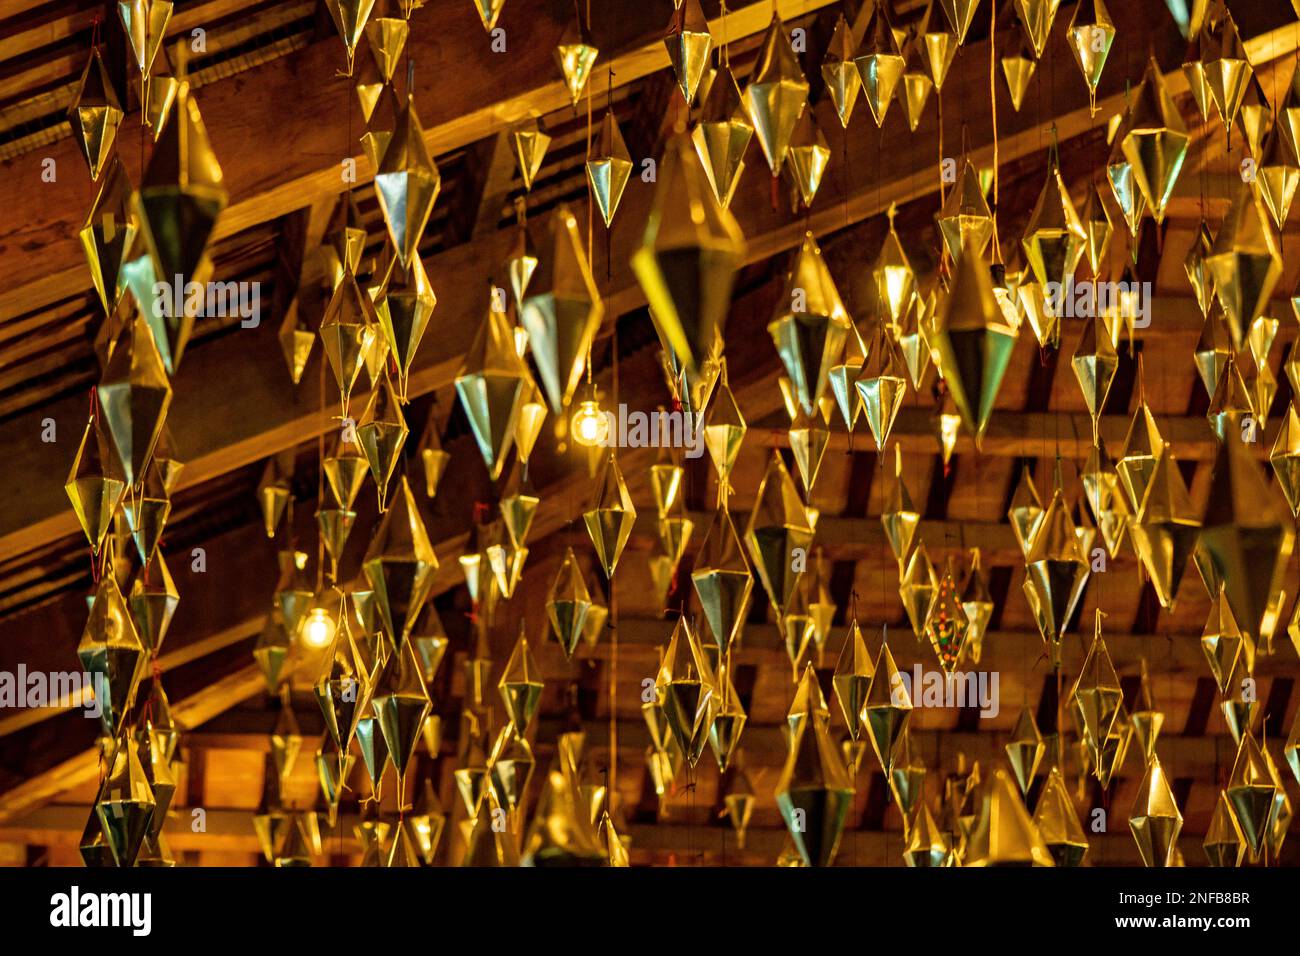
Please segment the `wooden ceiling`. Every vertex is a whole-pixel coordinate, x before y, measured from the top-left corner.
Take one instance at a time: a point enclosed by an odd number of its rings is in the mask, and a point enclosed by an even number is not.
[[[187,65],[231,194],[213,252],[216,279],[258,281],[272,308],[256,330],[204,319],[177,375],[169,424],[184,470],[162,547],[182,598],[158,665],[185,734],[185,777],[174,805],[206,808],[209,831],[192,834],[183,816],[166,831],[182,863],[246,865],[259,857],[250,815],[262,796],[264,754],[280,705],[267,695],[250,654],[276,586],[275,543],[264,535],[254,492],[268,456],[295,456],[295,539],[313,543],[318,436],[332,427],[333,385],[321,404],[319,347],[295,390],[275,336],[285,308],[321,311],[318,248],[340,191],[339,161],[355,157],[361,183],[353,191],[375,250],[384,239],[338,37],[322,4],[289,0],[178,1],[167,43],[204,28],[208,49]],[[0,669],[73,670],[91,579],[86,547],[62,489],[98,370],[93,344],[101,319],[76,234],[95,196],[64,117],[98,20],[111,67],[127,76],[114,3],[0,1],[0,509]],[[412,17],[416,104],[444,184],[420,250],[439,302],[411,378],[411,431],[436,414],[453,464],[425,515],[440,561],[435,600],[453,643],[434,690],[446,731],[441,755],[421,754],[419,774],[436,781],[453,820],[464,818],[452,783],[471,611],[457,559],[474,541],[475,505],[496,497],[450,389],[514,237],[513,199],[525,194],[508,145],[511,125],[537,113],[555,138],[526,202],[533,221],[567,201],[585,222],[587,114],[569,107],[551,51],[573,14],[569,0],[507,0],[508,55],[492,53],[469,0],[430,0]],[[966,153],[979,165],[993,164],[987,4],[915,133],[896,107],[878,131],[861,105],[845,135],[821,89],[819,65],[838,15],[858,2],[780,0],[782,17],[809,30],[803,65],[834,157],[812,210],[795,210],[752,151],[733,208],[749,246],[727,327],[732,386],[751,429],[735,477],[734,510],[748,511],[771,448],[787,446],[777,356],[765,331],[794,249],[807,229],[815,233],[852,314],[866,315],[873,295],[870,271],[894,203],[903,244],[920,271],[937,260],[938,158]],[[1183,464],[1196,501],[1204,500],[1214,445],[1191,353],[1202,323],[1181,265],[1202,214],[1217,223],[1242,153],[1241,138],[1200,120],[1179,69],[1185,46],[1161,0],[1112,4],[1118,35],[1099,90],[1096,117],[1062,35],[1074,9],[1064,5],[1021,111],[1013,111],[1001,76],[995,81],[1002,246],[1014,247],[1039,191],[1054,138],[1076,200],[1106,160],[1105,124],[1154,54],[1193,132],[1193,146],[1163,227],[1147,219],[1132,255],[1138,278],[1155,282],[1154,321],[1127,347],[1101,423],[1103,438],[1118,446],[1142,389]],[[646,559],[655,536],[647,474],[654,450],[626,449],[619,458],[642,516],[609,598],[618,610],[608,636],[566,662],[553,640],[536,650],[548,684],[533,742],[540,769],[550,760],[558,730],[577,716],[587,731],[589,761],[618,791],[635,863],[771,863],[784,837],[772,793],[786,749],[780,729],[794,689],[769,607],[757,600],[739,657],[738,686],[750,718],[742,743],[759,802],[743,852],[720,815],[720,776],[708,756],[660,802],[648,786],[639,690],[672,626],[652,595]],[[1083,325],[1066,319],[1061,351],[1045,351],[1022,335],[981,452],[963,436],[947,468],[937,454],[931,385],[910,396],[893,434],[935,563],[979,544],[998,606],[982,667],[1001,673],[1002,709],[992,720],[965,709],[917,711],[916,742],[931,769],[931,797],[959,753],[996,767],[1021,707],[1052,716],[1057,688],[1019,585],[1024,568],[1004,513],[1022,466],[1046,489],[1059,454],[1069,483],[1091,447],[1091,426],[1068,360]],[[1210,603],[1191,571],[1175,611],[1161,612],[1130,551],[1090,582],[1077,622],[1105,610],[1111,651],[1131,697],[1144,658],[1167,725],[1159,748],[1185,816],[1184,856],[1202,863],[1199,843],[1235,752],[1197,641]],[[824,664],[827,678],[853,609],[875,647],[886,624],[901,667],[934,659],[910,638],[880,521],[883,461],[864,432],[849,437],[839,421],[811,499],[838,613]],[[71,864],[98,778],[93,722],[68,709],[0,713],[0,851],[7,862]],[[592,34],[602,53],[593,81],[596,119],[610,96],[633,157],[657,156],[683,111],[662,42],[671,3],[592,3]],[[607,315],[594,358],[598,385],[635,409],[668,402],[644,300],[627,264],[654,192],[634,176],[609,235],[597,223],[592,256]],[[505,662],[522,617],[540,645],[546,592],[568,544],[604,592],[580,518],[587,498],[586,463],[546,429],[528,475],[541,500],[524,581],[488,636],[498,665]],[[875,765],[862,771],[841,864],[900,864],[901,820]],[[1287,88],[1300,38],[1290,9],[1242,1],[1229,3],[1268,96]],[[1077,805],[1116,811],[1109,833],[1093,835],[1093,863],[1137,862],[1125,822],[1143,769],[1132,755],[1107,793],[1087,787]],[[1285,639],[1258,666],[1266,734],[1276,750],[1294,719],[1297,660]],[[716,41],[726,37],[742,83],[773,2],[736,0],[723,23],[716,0],[702,2]],[[304,807],[319,801],[311,752],[322,729],[306,665],[295,678],[294,706],[307,743],[284,795]],[[711,465],[687,461],[687,506],[697,515],[697,545],[716,493]],[[1298,329],[1281,298],[1282,328],[1272,354],[1279,387],[1265,449],[1292,390],[1282,370]],[[354,792],[320,862],[356,860]],[[119,150],[134,180],[140,175],[139,113],[133,106],[119,134]],[[353,533],[340,579],[356,575],[367,534]],[[1065,681],[1077,675],[1085,643],[1072,634],[1065,647]],[[919,17],[923,4],[895,0],[900,24]],[[448,826],[443,858],[458,859],[459,830]],[[1279,292],[1296,286],[1300,259],[1290,259]],[[41,159],[56,159],[58,181],[41,183]],[[44,419],[56,420],[59,441],[38,441]],[[206,551],[206,573],[190,570],[195,547]],[[374,522],[366,492],[358,528]],[[1118,230],[1114,263],[1131,253]]]

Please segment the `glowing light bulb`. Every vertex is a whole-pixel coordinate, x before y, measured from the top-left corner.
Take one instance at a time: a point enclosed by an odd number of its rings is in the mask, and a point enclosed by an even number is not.
[[[574,413],[571,424],[575,441],[582,445],[590,447],[602,444],[608,436],[609,424],[605,414],[600,409],[598,403],[592,400],[587,400],[580,403],[578,410]]]
[[[302,628],[303,641],[310,647],[321,648],[328,646],[333,640],[336,626],[333,620],[325,609],[320,607],[315,607],[310,610],[303,623]]]

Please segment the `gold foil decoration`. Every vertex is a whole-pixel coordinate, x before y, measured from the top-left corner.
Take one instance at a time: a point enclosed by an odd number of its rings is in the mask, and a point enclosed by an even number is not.
[[[882,769],[888,774],[897,741],[907,728],[913,707],[907,684],[898,669],[886,642],[882,646],[875,663],[874,671],[862,711],[862,719]]]
[[[1007,773],[999,769],[994,771],[980,800],[979,811],[972,827],[962,865],[970,867],[1021,866],[1054,866],[1055,862]]]
[[[861,76],[855,63],[856,47],[853,32],[842,13],[838,19],[821,66],[821,70],[825,86],[830,95],[843,128],[847,128],[861,88]]]
[[[676,8],[670,21],[668,35],[664,40],[677,80],[677,85],[688,106],[693,106],[699,86],[709,64],[709,56],[713,43],[712,37],[699,0],[684,0]]]
[[[586,368],[587,355],[604,313],[604,308],[579,237],[577,220],[568,207],[562,205],[551,218],[552,243],[549,256],[543,257],[520,303],[520,323],[527,332],[530,346],[552,411],[558,414],[569,404]]]
[[[1202,845],[1211,865],[1217,867],[1236,867],[1241,865],[1244,856],[1246,845],[1234,812],[1226,793],[1220,792]]]
[[[526,191],[531,189],[551,141],[551,137],[544,131],[537,117],[532,117],[515,128],[511,134],[512,145],[524,186]],[[520,294],[520,290],[516,288],[516,295]]]
[[[394,473],[409,431],[402,413],[399,398],[386,372],[383,381],[373,392],[365,410],[355,429],[356,436],[377,488],[380,512],[386,508],[388,484]]]
[[[1059,768],[1053,767],[1039,796],[1033,822],[1050,854],[1058,867],[1073,867],[1081,865],[1089,848],[1087,836],[1079,820],[1063,776]]]
[[[549,593],[546,608],[552,630],[565,652],[566,658],[571,656],[582,636],[586,618],[592,603],[583,575],[572,548],[568,548]]]
[[[455,381],[456,391],[469,420],[478,447],[493,480],[499,478],[512,444],[520,407],[526,399],[532,378],[514,346],[513,336],[505,313],[490,310],[466,359],[465,365]]]
[[[785,161],[790,139],[796,123],[808,102],[809,84],[801,69],[781,20],[774,7],[772,20],[764,36],[750,81],[744,91],[743,98],[750,120],[773,176],[779,175]]]
[[[585,165],[588,180],[599,211],[607,227],[611,225],[631,173],[633,164],[612,109],[607,109],[593,153]]]
[[[1026,38],[1020,42],[1014,53],[1003,54],[999,59],[1013,109],[1019,113],[1037,66],[1037,61],[1031,41]]]
[[[775,316],[768,324],[768,330],[794,387],[799,403],[807,413],[812,414],[825,393],[830,380],[830,371],[841,355],[851,322],[837,288],[813,235],[807,232],[786,281],[785,290],[779,299]]]
[[[1294,517],[1300,514],[1300,417],[1294,404],[1288,404],[1286,414],[1278,432],[1270,453],[1270,460],[1279,485]]]
[[[1102,318],[1098,317],[1091,319],[1086,319],[1079,343],[1070,361],[1092,420],[1094,446],[1099,442],[1099,420],[1112,384],[1119,367],[1119,358]]]
[[[834,859],[853,798],[854,788],[842,758],[832,741],[826,722],[816,720],[805,723],[793,739],[790,753],[776,788],[777,804],[800,857],[806,866],[830,866]]]
[[[1165,85],[1159,66],[1152,57],[1124,122],[1124,127],[1117,139],[1124,156],[1131,165],[1135,182],[1157,222],[1162,222],[1166,204],[1171,196],[1188,150],[1189,136],[1181,116]]]
[[[113,517],[124,494],[127,485],[115,450],[103,429],[101,415],[93,414],[84,432],[69,474],[64,486],[79,523],[89,542],[94,555],[98,555],[113,521]]]
[[[793,570],[792,552],[796,548],[802,548],[806,554],[812,543],[813,531],[802,499],[780,456],[774,450],[758,490],[756,500],[745,534],[745,541],[749,556],[773,606],[783,612],[798,582],[800,572]]]
[[[402,476],[391,505],[382,518],[366,553],[362,566],[366,578],[375,592],[379,622],[391,645],[400,648],[417,619],[432,584],[432,573],[439,566],[406,476]]]
[[[716,512],[702,544],[692,572],[692,583],[711,632],[720,649],[725,652],[741,632],[753,587],[753,580],[738,533],[723,502]]]
[[[942,209],[936,216],[940,231],[949,252],[954,260],[958,260],[968,248],[976,257],[982,257],[992,238],[994,230],[993,218],[976,170],[970,161],[966,160],[959,183],[949,192]]]
[[[1158,758],[1154,756],[1148,766],[1128,822],[1144,864],[1149,867],[1171,866],[1183,820],[1167,777]]]
[[[118,740],[105,777],[95,800],[95,808],[104,842],[108,847],[117,866],[124,868],[133,866],[145,838],[151,829],[156,806],[155,798],[138,755],[138,751],[129,736],[123,735]]]
[[[374,61],[384,81],[391,84],[409,34],[410,27],[407,20],[395,17],[377,17],[366,24],[364,29]]]
[[[112,354],[96,389],[98,409],[112,439],[128,488],[142,481],[162,429],[172,400],[172,387],[152,332],[143,316],[137,316],[120,339]]]
[[[1253,71],[1233,17],[1225,6],[1216,10],[1217,16],[1206,23],[1201,45],[1207,87],[1226,129],[1230,129],[1235,121]]]
[[[85,223],[78,232],[95,289],[105,313],[110,315],[117,308],[126,282],[125,268],[137,233],[137,225],[132,203],[132,185],[121,160],[115,156],[108,164],[107,172]],[[144,309],[152,309],[151,300],[144,303]]]
[[[610,453],[597,494],[590,509],[583,513],[584,522],[607,579],[612,577],[636,519],[636,511],[614,454]]]
[[[356,46],[360,41],[375,4],[375,0],[326,0],[326,6],[345,45],[347,56],[347,76],[352,74]]]
[[[854,60],[859,72],[864,96],[868,103],[877,126],[882,126],[887,112],[904,73],[905,63],[889,21],[886,7],[876,3],[867,23]]]
[[[83,669],[94,683],[96,698],[101,708],[100,717],[104,727],[111,735],[121,733],[126,715],[132,705],[138,685],[148,667],[148,650],[141,639],[127,603],[118,587],[111,566],[101,576],[76,653]]]
[[[1019,331],[1008,325],[994,295],[989,271],[983,260],[968,249],[958,261],[952,287],[939,318],[929,336],[936,363],[967,428],[973,435],[978,449],[991,416]]]
[[[892,337],[882,322],[876,322],[870,334],[866,357],[854,384],[864,410],[870,430],[878,448],[883,449],[890,435],[894,423],[906,397],[907,381],[906,363],[899,353]]]
[[[1060,5],[1060,0],[1015,0],[1015,8],[1025,35],[1031,43],[1035,59],[1041,58],[1049,36],[1055,16]]]
[[[1090,111],[1095,117],[1096,111],[1096,90],[1116,33],[1113,21],[1103,0],[1081,0],[1070,22],[1067,36],[1072,52],[1089,89]]]
[[[818,191],[831,156],[831,150],[811,109],[804,112],[797,123],[790,139],[785,170],[797,187],[802,203],[806,207],[811,205]]]
[[[1276,236],[1268,222],[1262,200],[1249,184],[1243,182],[1235,192],[1231,205],[1221,225],[1206,263],[1214,278],[1216,297],[1227,319],[1235,347],[1239,352],[1246,347],[1247,334],[1255,319],[1265,312],[1274,289],[1282,274],[1282,261]]]
[[[568,26],[556,47],[554,53],[572,104],[576,108],[599,53],[588,33],[588,24],[578,21]]]
[[[408,95],[407,102],[398,118],[392,137],[384,150],[374,177],[375,194],[399,263],[404,268],[410,265],[441,188],[441,177],[437,166],[429,152],[415,107],[413,95]]]
[[[1005,751],[1021,793],[1027,794],[1046,749],[1042,735],[1037,726],[1032,713],[1028,708],[1023,708],[1012,731],[1012,737],[1005,747]]]
[[[1150,577],[1161,606],[1170,609],[1174,607],[1180,583],[1189,558],[1194,553],[1200,530],[1200,517],[1195,514],[1187,487],[1171,451],[1167,447],[1161,454],[1149,480],[1141,511],[1128,526],[1135,549]]]
[[[724,66],[705,97],[701,108],[700,117],[691,134],[691,139],[712,192],[723,209],[728,208],[744,167],[743,156],[754,132],[733,73]]]
[[[352,390],[376,343],[379,325],[378,315],[370,297],[362,291],[351,271],[345,271],[326,308],[319,332],[325,353],[339,389],[345,418]]]

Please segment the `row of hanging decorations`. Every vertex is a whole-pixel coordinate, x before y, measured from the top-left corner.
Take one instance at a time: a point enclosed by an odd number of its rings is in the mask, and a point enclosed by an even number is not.
[[[835,610],[822,566],[794,573],[791,549],[813,547],[817,514],[774,453],[741,536],[729,510],[730,476],[747,429],[727,376],[722,346],[732,284],[746,247],[730,206],[753,137],[774,177],[785,173],[810,205],[831,155],[808,107],[809,85],[782,21],[775,14],[743,90],[695,0],[673,11],[666,47],[693,121],[669,140],[633,270],[650,305],[671,396],[705,418],[705,442],[718,477],[719,500],[690,575],[702,620],[683,612],[655,675],[656,697],[643,708],[652,739],[646,763],[661,797],[709,743],[727,781],[727,811],[742,840],[756,798],[739,754],[745,716],[730,675],[756,576],[776,611],[795,679],[787,761],[775,794],[791,833],[783,862],[824,865],[834,859],[864,755],[871,749],[904,815],[908,864],[1080,863],[1088,847],[1068,785],[1062,729],[1043,735],[1026,709],[1006,750],[1013,774],[963,765],[945,783],[937,821],[907,727],[911,707],[887,644],[873,657],[855,620],[832,680],[848,737],[837,745],[815,672]],[[412,68],[400,97],[395,86],[411,15],[371,17],[373,4],[330,2],[360,106],[387,240],[372,259],[350,194],[341,200],[323,244],[331,296],[320,321],[291,309],[280,334],[293,381],[300,381],[318,337],[339,391],[342,421],[363,370],[372,392],[353,429],[328,427],[320,458],[317,564],[291,543],[282,548],[273,610],[255,653],[271,691],[285,694],[256,825],[269,861],[306,864],[321,845],[315,813],[283,807],[279,791],[302,744],[284,688],[303,645],[326,649],[316,690],[328,730],[315,762],[332,824],[358,751],[373,786],[358,831],[368,862],[432,863],[447,816],[428,780],[408,807],[404,776],[420,743],[440,754],[442,725],[428,694],[449,643],[429,596],[437,563],[416,493],[433,498],[447,462],[435,413],[418,442],[423,479],[414,491],[402,467],[408,375],[437,303],[417,248],[441,186],[415,107]],[[1239,691],[1283,623],[1285,574],[1300,500],[1300,418],[1289,404],[1270,455],[1278,488],[1267,483],[1241,433],[1248,416],[1264,429],[1276,387],[1268,357],[1281,320],[1266,314],[1282,270],[1278,235],[1300,176],[1300,88],[1269,108],[1226,7],[1214,2],[1198,22],[1179,21],[1192,46],[1183,68],[1205,120],[1240,129],[1260,172],[1241,186],[1217,231],[1204,222],[1186,269],[1206,324],[1195,355],[1219,443],[1207,509],[1196,514],[1175,455],[1143,397],[1117,460],[1098,439],[1080,475],[1086,509],[1066,495],[1059,468],[1048,503],[1025,472],[1007,514],[1025,557],[1025,595],[1054,665],[1088,579],[1097,535],[1113,556],[1128,542],[1168,608],[1191,558],[1214,606],[1202,642],[1239,753],[1205,843],[1212,863],[1276,857],[1292,813],[1275,761],[1257,739],[1258,705]],[[155,64],[170,4],[123,4],[151,129],[162,137],[137,191],[112,153],[122,110],[94,51],[71,116],[101,189],[83,237],[104,310],[105,374],[68,489],[94,551],[99,585],[81,651],[87,667],[111,676],[106,778],[82,848],[90,860],[159,859],[167,763],[150,749],[165,703],[157,678],[143,708],[134,700],[177,598],[156,547],[177,467],[164,444],[169,384],[193,322],[135,307],[155,275],[206,276],[205,246],[226,195],[192,95]],[[862,323],[850,318],[811,233],[796,253],[782,300],[807,292],[804,311],[779,308],[768,327],[781,359],[793,454],[805,493],[814,484],[836,411],[851,431],[863,420],[882,451],[908,391],[934,366],[946,395],[937,435],[946,458],[961,427],[981,441],[1014,346],[1027,323],[1044,349],[1060,347],[1060,322],[1045,308],[1047,284],[1105,268],[1116,209],[1134,242],[1147,213],[1161,221],[1190,145],[1187,127],[1154,60],[1110,126],[1105,182],[1075,207],[1054,160],[1016,253],[1004,264],[996,230],[996,173],[967,165],[937,214],[945,265],[931,278],[916,275],[893,223],[872,269],[879,302]],[[548,415],[569,415],[578,442],[603,420],[591,384],[576,403],[604,311],[574,213],[559,208],[540,253],[523,218],[507,264],[512,299],[493,299],[454,388],[493,481],[501,479],[513,447],[518,463],[462,565],[475,609],[455,772],[467,863],[628,860],[619,804],[595,778],[580,730],[563,734],[530,823],[524,798],[535,764],[527,736],[543,687],[523,632],[497,684],[507,721],[493,728],[486,629],[520,582],[538,496],[529,492],[525,466]],[[861,92],[878,126],[896,96],[915,129],[931,86],[940,90],[979,5],[943,0],[909,28],[895,28],[884,5],[838,22],[821,71],[845,127]],[[1155,750],[1162,721],[1145,678],[1137,710],[1126,709],[1098,617],[1087,660],[1070,693],[1080,771],[1108,786],[1134,741],[1147,770],[1130,823],[1145,863],[1176,863],[1181,816]],[[966,571],[930,562],[897,456],[881,520],[899,567],[899,593],[913,631],[948,671],[978,658],[994,606],[976,550]],[[567,654],[601,636],[608,613],[570,550],[549,592],[547,626]],[[612,579],[637,513],[614,455],[602,466],[584,522],[607,583]],[[1087,322],[1071,361],[1095,425],[1118,367],[1118,345],[1132,318],[1118,308]],[[694,531],[682,502],[683,468],[667,459],[650,469],[661,541],[650,570],[665,595]],[[633,167],[611,108],[587,157],[591,196],[608,227]],[[1079,3],[1066,34],[1092,100],[1116,30],[1101,0]],[[1016,107],[1051,33],[1056,3],[1013,0],[1025,47],[999,65]],[[376,483],[381,514],[355,581],[335,580],[367,473]],[[599,56],[581,13],[555,53],[576,108]],[[291,461],[273,459],[258,490],[269,538],[292,526]],[[523,184],[530,189],[550,141],[536,119],[511,132]],[[387,766],[396,771],[399,817],[380,818],[377,798]],[[1024,802],[1040,767],[1048,771],[1032,817]],[[476,3],[490,32],[505,3]],[[376,69],[352,69],[364,35]],[[989,9],[996,51],[1010,29]],[[167,230],[183,210],[200,228]],[[1295,731],[1284,752],[1300,775]],[[127,533],[141,558],[132,583]],[[1286,368],[1300,392],[1300,358]],[[1300,611],[1287,628],[1300,645]]]

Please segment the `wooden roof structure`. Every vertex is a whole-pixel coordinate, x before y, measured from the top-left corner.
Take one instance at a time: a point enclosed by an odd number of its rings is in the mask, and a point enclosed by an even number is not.
[[[318,438],[335,425],[336,393],[323,388],[318,347],[298,388],[290,382],[276,333],[286,309],[322,310],[319,245],[345,186],[362,214],[371,254],[385,241],[339,38],[322,4],[304,0],[181,0],[168,30],[167,46],[204,29],[207,47],[186,64],[231,195],[212,249],[215,279],[261,282],[264,317],[256,329],[233,319],[202,319],[177,375],[169,425],[183,469],[162,547],[182,598],[157,665],[184,734],[184,772],[167,837],[182,864],[251,865],[261,858],[252,823],[280,701],[267,693],[251,652],[272,604],[278,543],[266,540],[255,492],[268,457],[294,460],[294,536],[314,544]],[[1118,35],[1091,115],[1086,88],[1061,36],[1073,10],[1065,5],[1019,112],[997,77],[997,141],[993,143],[987,4],[915,133],[896,108],[878,130],[863,108],[842,133],[817,69],[840,12],[858,13],[853,0],[778,0],[783,19],[808,31],[803,63],[833,158],[812,209],[798,210],[752,152],[732,208],[748,242],[727,325],[730,381],[750,430],[734,479],[733,511],[748,512],[771,449],[788,449],[778,357],[765,330],[804,232],[815,233],[851,314],[865,314],[889,206],[917,271],[937,265],[938,160],[947,155],[998,166],[1002,246],[1016,246],[1056,146],[1075,199],[1105,164],[1107,124],[1154,55],[1192,131],[1193,143],[1163,225],[1147,219],[1131,255],[1137,277],[1155,284],[1153,322],[1121,347],[1121,368],[1102,415],[1101,435],[1118,448],[1142,391],[1176,451],[1195,502],[1204,501],[1215,444],[1192,354],[1202,320],[1181,265],[1202,219],[1222,217],[1244,147],[1198,115],[1179,67],[1186,46],[1161,0],[1112,4]],[[73,671],[92,578],[86,545],[63,489],[99,367],[94,344],[103,318],[76,235],[95,195],[64,116],[98,24],[112,75],[132,89],[114,4],[83,0],[0,0],[0,671]],[[469,0],[427,0],[411,20],[416,104],[443,188],[419,248],[439,302],[410,379],[412,432],[436,414],[452,464],[424,515],[439,558],[435,602],[452,642],[432,692],[444,721],[441,755],[420,754],[418,775],[435,781],[449,814],[443,857],[455,861],[463,816],[452,777],[472,611],[457,558],[473,546],[477,504],[497,497],[451,389],[515,236],[514,199],[525,195],[508,139],[515,123],[537,114],[554,139],[526,200],[530,222],[568,202],[586,224],[588,113],[570,106],[551,52],[573,14],[569,0],[508,0],[502,18],[509,54],[493,53]],[[540,771],[551,759],[559,730],[581,720],[590,757],[617,791],[636,864],[772,863],[786,837],[772,794],[787,748],[781,729],[795,687],[770,607],[756,599],[734,677],[748,717],[742,748],[759,799],[744,850],[720,813],[724,781],[708,756],[660,802],[646,772],[641,690],[673,625],[652,595],[647,560],[655,535],[648,476],[655,449],[624,449],[619,460],[641,515],[608,601],[614,610],[608,634],[567,661],[543,628],[545,595],[569,544],[581,557],[593,587],[605,588],[580,519],[589,487],[585,459],[561,448],[548,425],[529,470],[540,504],[523,582],[489,634],[494,661],[503,666],[523,618],[547,683],[533,744]],[[1046,492],[1057,460],[1071,477],[1092,448],[1091,422],[1068,361],[1084,323],[1066,318],[1060,350],[1043,350],[1022,334],[981,451],[963,433],[947,466],[934,439],[934,394],[911,392],[893,434],[935,564],[980,546],[997,607],[980,668],[1001,674],[1001,712],[984,720],[973,709],[917,710],[911,727],[935,786],[960,754],[996,767],[1023,706],[1052,724],[1059,690],[1021,591],[1023,560],[1004,513],[1023,467]],[[1144,659],[1166,722],[1159,750],[1186,821],[1181,845],[1188,863],[1204,862],[1200,843],[1236,752],[1198,641],[1211,602],[1191,570],[1175,610],[1163,611],[1130,550],[1092,578],[1063,652],[1066,688],[1080,669],[1095,608],[1105,611],[1109,647],[1131,702]],[[933,652],[914,642],[897,591],[897,567],[879,523],[887,458],[838,421],[810,503],[838,614],[819,674],[826,683],[854,614],[875,647],[886,624],[901,667],[934,666]],[[0,711],[0,862],[71,865],[100,774],[94,722],[68,707]],[[684,111],[663,43],[670,3],[592,3],[594,115],[614,109],[633,158],[657,157]],[[593,359],[597,385],[635,409],[667,405],[654,331],[629,263],[654,191],[634,175],[610,231],[595,223],[592,267],[607,309]],[[1263,89],[1271,96],[1287,88],[1300,51],[1300,26],[1287,3],[1229,2]],[[840,864],[899,865],[902,822],[880,769],[869,759],[860,776]],[[1107,833],[1089,833],[1093,864],[1139,862],[1126,822],[1144,768],[1132,754],[1106,793],[1090,785],[1077,804],[1113,814]],[[1283,636],[1257,667],[1264,736],[1279,754],[1300,703],[1296,651]],[[715,40],[725,38],[742,84],[773,10],[773,0],[703,1]],[[1272,353],[1279,391],[1261,449],[1268,448],[1292,388],[1282,368],[1298,338],[1286,293],[1300,280],[1296,217],[1281,235],[1286,266],[1273,313],[1283,319]],[[323,727],[306,664],[294,675],[292,704],[307,743],[283,795],[302,808],[320,799],[311,753]],[[685,582],[717,491],[706,457],[687,461],[686,503],[698,527],[678,580]],[[359,768],[319,863],[356,862],[361,850],[350,829],[367,786]],[[134,182],[145,154],[138,105],[130,101],[118,149]],[[357,574],[365,533],[350,540],[340,580]],[[913,22],[925,4],[893,0],[895,20]],[[1300,588],[1300,558],[1291,560],[1286,616]],[[350,188],[337,173],[343,158],[356,159],[359,183]],[[187,808],[205,808],[207,831],[191,832]],[[374,523],[373,494],[363,493],[359,528]],[[1115,261],[1130,253],[1117,222]],[[691,588],[679,582],[668,601],[678,607]],[[42,182],[43,159],[55,161],[56,181]],[[39,439],[52,418],[58,440]],[[191,569],[199,547],[207,570]]]

